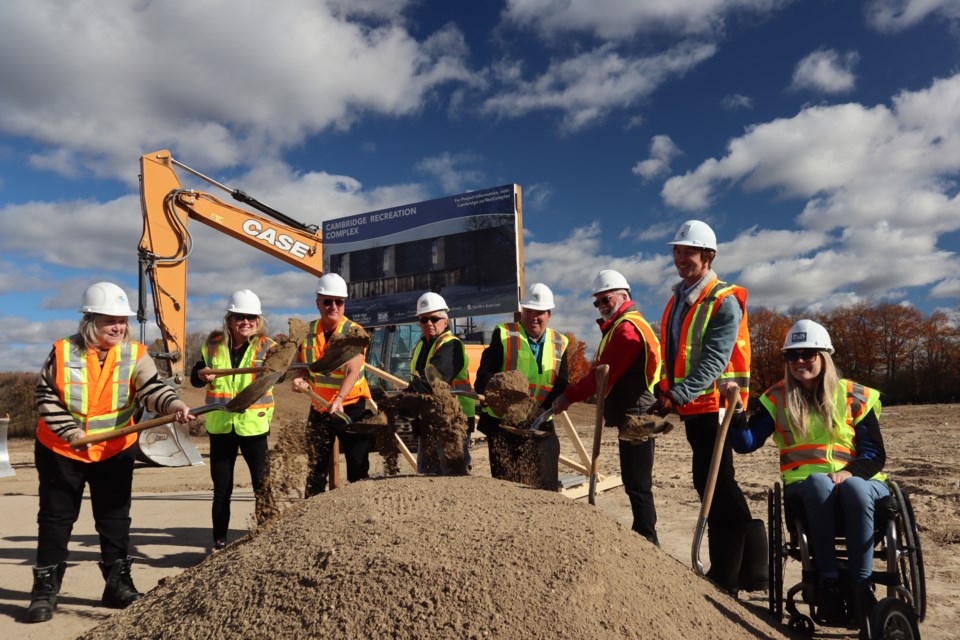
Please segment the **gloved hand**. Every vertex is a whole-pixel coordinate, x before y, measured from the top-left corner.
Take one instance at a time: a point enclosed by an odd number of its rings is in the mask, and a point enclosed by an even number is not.
[[[433,391],[429,382],[425,376],[415,375],[406,390],[406,391],[420,394],[431,395]]]
[[[647,411],[648,414],[653,414],[661,417],[665,417],[670,414],[675,410],[675,406],[669,393],[658,392],[656,402]]]

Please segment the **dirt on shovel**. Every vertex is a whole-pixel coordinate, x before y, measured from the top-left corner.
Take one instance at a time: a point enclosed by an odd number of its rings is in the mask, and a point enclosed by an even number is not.
[[[310,370],[314,373],[326,374],[337,369],[356,356],[364,353],[371,342],[371,336],[361,326],[353,324],[347,332],[333,334],[327,344],[323,356],[310,365]]]

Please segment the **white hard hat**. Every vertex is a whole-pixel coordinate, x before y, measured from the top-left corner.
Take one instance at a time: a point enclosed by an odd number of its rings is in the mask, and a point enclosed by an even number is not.
[[[835,352],[829,334],[823,326],[811,320],[803,319],[796,322],[790,329],[785,338],[782,350],[799,349],[811,349],[824,350],[831,354]]]
[[[130,307],[126,293],[118,285],[108,282],[98,282],[88,287],[83,293],[79,312],[84,313],[93,313],[111,316],[133,316],[137,315]]]
[[[450,311],[443,297],[438,294],[431,292],[426,292],[419,297],[416,306],[416,315],[421,315],[438,311]]]
[[[319,279],[316,290],[316,295],[324,295],[334,297],[347,298],[348,294],[346,282],[339,274],[333,273],[326,273]]]
[[[259,297],[248,288],[243,290],[239,290],[233,293],[226,308],[226,311],[232,313],[258,315],[262,315],[261,304]]]
[[[631,288],[623,275],[617,271],[613,270],[602,270],[596,277],[593,282],[593,289],[592,293],[596,294],[608,291],[623,289],[629,292]]]
[[[682,224],[676,233],[674,240],[667,244],[696,247],[704,249],[711,249],[716,251],[717,247],[716,236],[713,230],[704,222],[697,220],[688,220]]]
[[[547,311],[554,309],[554,297],[552,292],[547,285],[540,283],[534,283],[527,291],[526,295],[520,302],[520,307],[538,311]]]

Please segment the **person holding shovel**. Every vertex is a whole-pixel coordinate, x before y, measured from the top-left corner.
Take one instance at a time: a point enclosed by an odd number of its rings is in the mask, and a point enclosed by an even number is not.
[[[718,383],[736,381],[740,388],[740,400],[735,407],[725,407],[729,411],[743,411],[749,394],[750,344],[746,305],[747,291],[736,285],[720,281],[712,266],[717,249],[716,235],[707,224],[697,219],[684,222],[671,242],[674,264],[681,279],[675,286],[661,319],[660,338],[663,367],[657,391],[657,401],[649,411],[663,417],[676,410],[684,424],[686,436],[692,450],[692,472],[694,487],[703,501],[718,431],[721,400]],[[736,480],[729,436],[727,432],[717,472],[711,509],[707,517],[709,557],[712,563],[706,577],[731,594],[739,589],[754,590],[766,587],[766,540],[762,521],[753,519],[743,493]]]
[[[90,499],[101,548],[100,568],[106,583],[100,602],[109,608],[124,608],[142,596],[132,582],[129,546],[132,481],[138,435],[134,433],[92,444],[69,444],[94,433],[118,430],[133,423],[137,402],[151,412],[174,416],[178,423],[195,419],[186,404],[179,399],[175,391],[161,381],[146,346],[130,340],[129,317],[134,315],[124,291],[114,283],[100,282],[89,286],[82,295],[80,310],[82,314],[77,334],[56,341],[40,372],[35,392],[39,417],[35,446],[35,463],[39,479],[39,500],[37,554],[27,620],[33,623],[52,619],[66,566],[70,534],[79,514],[85,486],[90,485]]]
[[[832,358],[834,351],[828,331],[815,321],[804,319],[795,323],[787,333],[782,347],[785,363],[784,378],[764,392],[760,399],[761,407],[747,421],[746,416],[738,416],[733,423],[733,447],[739,453],[755,452],[771,435],[779,451],[780,468],[786,497],[799,496],[807,515],[819,582],[817,589],[817,616],[827,624],[843,624],[854,613],[863,631],[876,600],[871,579],[874,548],[874,513],[877,500],[890,494],[882,470],[885,464],[885,449],[879,425],[881,406],[878,391],[840,377]],[[837,513],[843,520],[849,570],[847,589],[842,585],[835,547],[838,532]],[[845,593],[852,594],[852,611],[845,611]]]
[[[320,398],[313,400],[308,419],[308,470],[305,495],[310,496],[325,492],[334,440],[339,438],[346,461],[348,482],[356,482],[369,476],[369,454],[375,445],[375,435],[348,432],[346,421],[334,415],[339,412],[344,413],[354,422],[362,420],[371,396],[370,388],[363,374],[365,355],[362,351],[328,374],[306,372],[293,379],[293,389],[304,391],[311,390]],[[298,361],[310,365],[322,358],[334,333],[346,333],[356,324],[345,317],[345,304],[348,294],[346,282],[337,273],[327,273],[320,278],[316,290],[316,305],[321,317],[310,323],[307,337],[302,343]]]
[[[214,411],[205,418],[210,445],[210,472],[213,485],[212,520],[213,550],[221,550],[226,546],[230,517],[230,505],[234,483],[234,470],[238,453],[242,455],[249,470],[255,495],[258,518],[263,516],[269,497],[264,492],[270,490],[266,480],[269,472],[267,439],[274,410],[273,394],[271,388],[243,412]],[[233,293],[226,307],[222,328],[209,334],[201,349],[201,357],[193,368],[190,381],[195,388],[206,387],[206,404],[225,405],[257,378],[253,373],[217,376],[209,373],[201,373],[201,369],[230,369],[262,366],[267,352],[277,344],[268,336],[259,297],[247,288]]]
[[[628,282],[622,274],[613,270],[602,270],[593,281],[593,303],[601,317],[598,321],[602,336],[594,364],[587,376],[569,386],[551,405],[555,413],[565,411],[572,403],[584,401],[597,394],[596,367],[603,364],[609,365],[608,389],[603,409],[605,424],[619,428],[619,454],[624,488],[629,498],[633,515],[632,530],[659,546],[656,528],[656,512],[652,489],[652,471],[654,459],[654,436],[666,431],[665,423],[639,417],[655,404],[654,387],[659,380],[661,367],[660,344],[655,334],[632,300]]]
[[[414,389],[426,381],[425,372],[427,365],[432,365],[452,390],[472,391],[468,371],[468,360],[463,342],[450,332],[448,318],[449,308],[443,297],[436,293],[426,292],[419,297],[416,308],[422,335],[413,350],[411,365],[411,382]],[[439,442],[424,442],[425,437],[419,420],[414,420],[413,427],[418,439],[417,472],[425,474],[448,474]],[[470,462],[469,443],[469,433],[472,429],[475,417],[475,400],[459,395],[458,401],[468,421],[469,429],[463,444],[465,465],[468,469]]]
[[[554,400],[564,392],[568,383],[567,337],[548,328],[554,306],[554,298],[551,290],[544,283],[534,283],[520,302],[520,322],[499,324],[494,330],[489,344],[482,354],[475,382],[475,390],[482,395],[492,375],[502,371],[518,370],[525,374],[530,384],[530,394],[543,410],[550,408]],[[538,429],[547,433],[546,438],[528,437],[513,434],[500,427],[502,419],[489,407],[484,407],[479,416],[478,429],[487,436],[491,473],[492,477],[515,481],[524,481],[538,488],[556,492],[559,488],[559,462],[560,444],[551,421],[544,422]],[[519,471],[532,457],[536,470],[536,478],[521,478]]]

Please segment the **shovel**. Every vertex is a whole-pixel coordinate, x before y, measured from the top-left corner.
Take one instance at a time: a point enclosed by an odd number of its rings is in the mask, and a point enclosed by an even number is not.
[[[294,390],[299,393],[307,394],[315,401],[321,405],[329,409],[331,407],[331,403],[311,389],[303,389],[299,387],[294,387]],[[341,419],[347,424],[352,424],[352,419],[345,413],[341,411],[332,412],[333,415]]]
[[[267,367],[261,366],[257,367],[249,367],[237,368],[219,369],[205,368],[201,369],[197,372],[199,376],[211,375],[215,377],[220,377],[229,375],[255,373],[263,373],[269,371]],[[305,370],[309,368],[308,365],[300,363],[301,364],[294,364],[289,367],[288,371]]]
[[[736,404],[736,391],[731,391],[727,396],[727,407],[722,421],[718,428],[706,485],[701,505],[701,509],[696,526],[691,553],[694,571],[701,577],[705,575],[704,567],[700,559],[700,548],[707,524],[707,520],[711,507],[726,435],[733,417]]]
[[[240,413],[246,410],[275,385],[285,372],[281,371],[266,375],[256,380],[241,391],[225,405],[210,404],[189,410],[193,415],[198,416],[213,411],[221,410],[236,413]],[[174,415],[168,415],[124,427],[120,429],[97,433],[75,440],[70,443],[71,448],[78,449],[85,445],[106,441],[172,422],[176,419]]]
[[[598,465],[603,425],[603,409],[609,375],[609,365],[604,364],[597,366],[596,373],[597,400],[596,407],[596,416],[590,473],[588,500],[589,504],[595,505],[595,501],[599,470]]]
[[[554,415],[554,411],[552,408],[545,411],[538,416],[527,428],[531,430],[536,430],[549,418]]]

